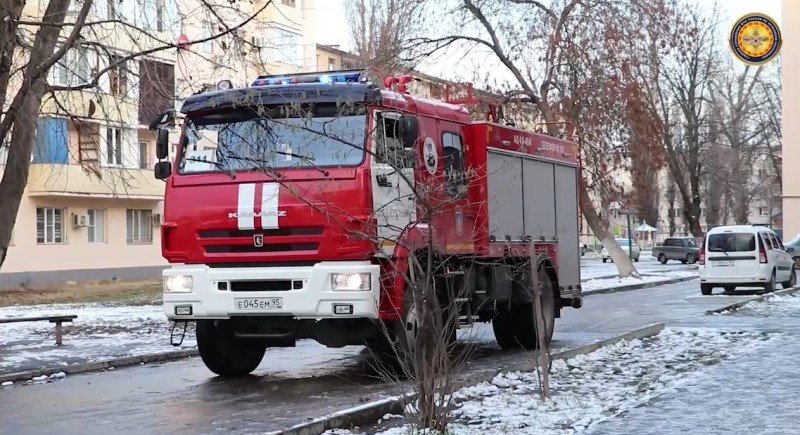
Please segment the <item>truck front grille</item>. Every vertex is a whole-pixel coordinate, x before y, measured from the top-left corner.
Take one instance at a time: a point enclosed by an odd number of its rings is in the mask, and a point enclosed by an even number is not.
[[[264,245],[260,247],[252,245],[210,245],[203,247],[207,253],[242,253],[265,252],[283,252],[306,251],[313,251],[318,249],[319,243],[296,243],[266,244],[266,240]]]
[[[241,230],[237,229],[207,229],[198,231],[197,235],[200,243],[207,254],[265,253],[295,252],[302,251],[317,251],[324,231],[324,226],[300,226],[274,229]],[[262,246],[255,246],[255,239],[258,234]]]
[[[286,291],[302,289],[304,283],[300,280],[252,280],[248,281],[230,281],[230,290],[234,292],[276,291]]]

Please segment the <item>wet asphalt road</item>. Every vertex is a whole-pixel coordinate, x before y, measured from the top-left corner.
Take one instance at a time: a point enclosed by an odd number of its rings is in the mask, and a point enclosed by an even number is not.
[[[292,348],[270,350],[258,370],[250,378],[231,380],[214,377],[197,358],[175,362],[126,368],[100,373],[76,375],[51,383],[0,389],[0,433],[83,433],[92,432],[153,433],[206,433],[224,431],[262,432],[284,428],[322,415],[400,392],[397,386],[382,383],[369,367],[369,360],[361,348],[330,349],[305,341]],[[587,296],[582,310],[566,309],[557,321],[553,347],[557,349],[569,348],[656,322],[665,322],[671,325],[708,325],[719,321],[719,316],[704,316],[705,310],[741,300],[741,296],[700,296],[698,280],[637,291]],[[476,344],[477,351],[466,370],[473,371],[502,367],[504,363],[530,356],[521,352],[501,352],[494,342],[490,325],[480,325],[462,332],[462,339]]]

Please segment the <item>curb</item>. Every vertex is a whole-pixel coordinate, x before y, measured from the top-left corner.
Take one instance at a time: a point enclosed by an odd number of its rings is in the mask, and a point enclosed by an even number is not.
[[[404,404],[417,396],[413,392],[404,395],[391,397],[372,402],[317,418],[311,421],[302,423],[280,431],[269,432],[270,435],[316,435],[332,429],[367,425],[375,422],[387,413],[398,414],[404,414]],[[592,352],[602,347],[614,344],[623,340],[633,340],[658,335],[664,328],[664,323],[656,323],[633,331],[572,349],[551,354],[551,360],[572,358],[576,356]],[[455,382],[456,388],[459,389],[490,381],[501,372],[518,371],[533,371],[536,366],[532,358],[524,358],[526,360],[499,368],[477,373],[466,378]]]
[[[620,286],[594,290],[587,290],[581,291],[581,295],[585,296],[597,294],[607,294],[627,291],[643,289],[666,285],[679,283],[698,279],[698,276],[687,277],[675,278],[667,280]]]
[[[720,314],[727,311],[735,311],[747,304],[753,302],[766,300],[775,296],[781,296],[790,295],[800,291],[800,287],[793,287],[788,289],[784,289],[770,293],[764,294],[753,298],[728,305],[720,308],[705,311],[706,315]]]
[[[119,367],[135,365],[145,363],[169,361],[187,358],[198,355],[197,348],[190,348],[177,351],[172,351],[153,354],[117,358],[113,359],[94,362],[83,363],[54,368],[42,369],[4,374],[0,375],[0,383],[10,381],[27,381],[39,376],[49,376],[56,373],[62,372],[66,374],[74,374],[107,369],[114,367]]]

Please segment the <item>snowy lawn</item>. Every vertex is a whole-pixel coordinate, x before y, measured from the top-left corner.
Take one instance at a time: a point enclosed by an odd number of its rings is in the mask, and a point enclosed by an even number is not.
[[[655,275],[643,275],[639,278],[633,277],[618,278],[620,277],[590,279],[582,283],[582,291],[589,292],[607,289],[617,287],[635,285],[639,284],[664,282],[679,278],[697,277],[699,273],[695,270],[677,270],[666,273]]]
[[[765,333],[753,332],[733,332],[716,329],[668,328],[657,336],[640,340],[625,341],[564,361],[554,361],[551,378],[552,398],[544,403],[539,400],[537,375],[529,372],[513,372],[500,374],[491,381],[465,388],[454,394],[455,406],[449,428],[451,434],[477,435],[500,434],[562,434],[584,431],[648,402],[657,397],[673,390],[688,380],[700,377],[710,367],[768,346],[774,337]],[[381,434],[396,435],[410,433],[410,426],[392,427]],[[330,431],[339,434],[349,433],[344,431]]]
[[[0,374],[35,369],[49,369],[70,364],[105,360],[118,357],[131,356],[175,350],[169,343],[169,324],[160,305],[115,305],[93,303],[89,304],[58,304],[0,308],[0,318],[74,314],[78,316],[72,323],[64,323],[63,346],[55,346],[54,326],[48,322],[30,322],[0,324]],[[195,345],[193,331],[188,331],[183,347]]]
[[[741,315],[759,317],[800,317],[800,296],[792,295],[779,295],[767,299],[750,302],[746,304],[737,310],[723,312],[723,315]]]

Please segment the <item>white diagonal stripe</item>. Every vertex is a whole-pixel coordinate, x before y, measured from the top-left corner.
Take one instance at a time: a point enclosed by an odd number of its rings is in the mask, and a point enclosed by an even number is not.
[[[238,197],[237,222],[239,230],[253,230],[255,227],[254,222],[255,188],[255,184],[251,183],[239,184]]]
[[[278,210],[279,190],[280,186],[279,183],[264,183],[262,187],[261,210],[261,225],[262,229],[275,229],[279,228],[278,220],[279,216]]]

